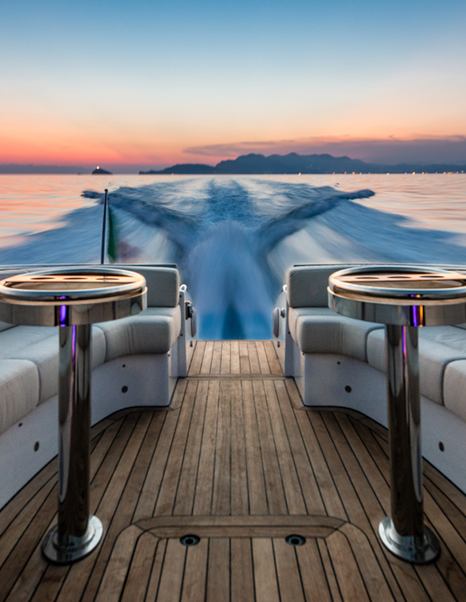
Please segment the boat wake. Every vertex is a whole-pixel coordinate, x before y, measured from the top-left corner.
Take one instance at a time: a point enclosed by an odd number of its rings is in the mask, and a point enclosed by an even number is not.
[[[405,217],[365,206],[364,201],[375,194],[370,190],[344,192],[329,186],[322,187],[250,177],[220,178],[209,177],[162,182],[136,188],[122,187],[110,193],[109,197],[116,234],[119,261],[156,263],[175,262],[179,265],[199,313],[200,337],[212,339],[245,338],[269,338],[271,334],[270,314],[286,268],[293,263],[316,263],[352,261],[466,263],[466,247],[461,245],[455,233],[423,229]],[[77,210],[68,216],[68,222],[63,228],[31,237],[21,247],[0,250],[0,263],[28,263],[27,257],[39,257],[45,262],[97,261],[100,229],[94,226],[101,219],[103,194],[95,191],[84,191],[83,196],[97,201],[92,207]],[[90,222],[94,223],[92,241],[89,232]],[[74,239],[77,228],[81,235]]]

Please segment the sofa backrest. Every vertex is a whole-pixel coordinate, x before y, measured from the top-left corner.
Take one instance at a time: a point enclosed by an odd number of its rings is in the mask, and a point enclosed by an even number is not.
[[[341,265],[294,265],[288,271],[286,276],[287,292],[287,298],[289,306],[293,308],[308,307],[328,307],[328,302],[327,289],[329,276],[334,272],[349,266],[345,266]],[[466,323],[464,324],[456,324],[455,326],[466,330]]]
[[[341,265],[295,265],[288,270],[286,278],[287,290],[287,298],[289,306],[294,308],[305,307],[328,307],[327,288],[329,276],[334,272],[345,267]]]
[[[148,289],[147,305],[151,307],[174,307],[178,304],[179,296],[180,278],[179,271],[175,267],[129,266],[120,266],[136,271],[145,277]]]

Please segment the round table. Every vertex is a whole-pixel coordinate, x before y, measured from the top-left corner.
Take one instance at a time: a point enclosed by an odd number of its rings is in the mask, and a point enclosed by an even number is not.
[[[0,282],[0,319],[11,324],[51,326],[59,326],[59,377],[58,381],[59,413],[59,492],[57,525],[51,529],[43,541],[42,550],[46,558],[55,563],[67,565],[88,555],[99,543],[103,532],[101,521],[89,513],[89,466],[91,354],[91,324],[122,318],[139,313],[146,305],[147,289],[145,279],[139,274],[127,270],[103,268],[83,268],[78,267],[42,270],[8,277]]]
[[[424,267],[400,266],[365,266],[338,271],[330,275],[328,289],[329,307],[340,314],[351,318],[385,324],[386,334],[388,401],[388,419],[390,450],[391,503],[391,516],[383,519],[379,526],[379,534],[385,546],[398,557],[414,563],[427,563],[433,561],[441,550],[435,534],[424,525],[423,510],[420,397],[419,386],[418,331],[420,327],[462,323],[466,322],[466,275],[447,270]]]

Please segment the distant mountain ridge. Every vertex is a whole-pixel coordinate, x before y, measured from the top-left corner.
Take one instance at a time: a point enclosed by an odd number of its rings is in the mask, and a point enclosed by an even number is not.
[[[367,162],[345,156],[336,157],[329,154],[321,154],[301,155],[297,153],[289,153],[285,155],[274,154],[267,156],[255,153],[243,154],[234,159],[221,161],[214,166],[205,164],[178,164],[159,170],[140,171],[140,175],[149,174],[158,174],[162,175],[179,174],[205,175],[214,174],[319,174],[360,172],[369,173],[403,173],[417,171],[432,173],[450,171],[461,172],[466,171],[466,165],[446,164],[437,164],[427,165],[414,163],[410,164],[387,165]]]

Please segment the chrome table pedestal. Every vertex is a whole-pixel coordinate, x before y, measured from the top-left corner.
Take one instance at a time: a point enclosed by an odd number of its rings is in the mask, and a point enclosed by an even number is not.
[[[391,516],[384,518],[379,525],[379,535],[385,547],[398,557],[413,563],[425,564],[435,560],[440,552],[440,546],[434,533],[424,525],[422,475],[420,393],[419,386],[418,333],[419,327],[466,322],[466,275],[439,269],[399,266],[373,266],[352,268],[334,273],[330,276],[328,289],[329,307],[347,317],[385,324],[386,338],[391,499]]]
[[[53,563],[68,564],[78,560],[90,553],[100,542],[103,532],[101,521],[95,516],[90,516],[89,501],[91,402],[90,398],[91,360],[91,324],[126,317],[140,312],[146,305],[146,282],[140,274],[124,270],[97,268],[64,268],[38,271],[11,277],[0,282],[0,319],[13,324],[53,326],[59,326],[59,463],[58,522],[44,538],[42,549],[44,556]]]

